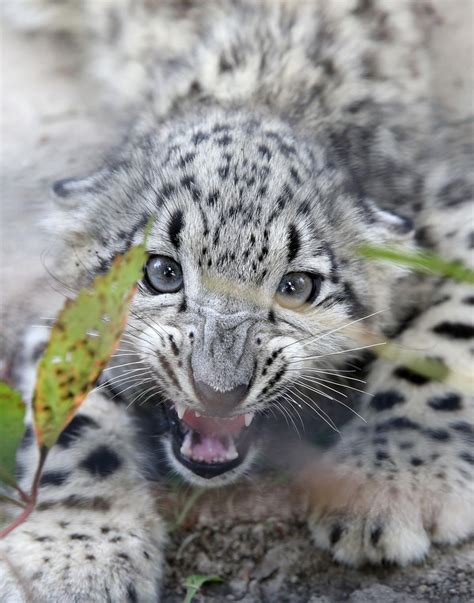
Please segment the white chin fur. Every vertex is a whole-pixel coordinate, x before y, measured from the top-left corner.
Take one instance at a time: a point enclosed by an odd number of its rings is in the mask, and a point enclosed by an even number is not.
[[[208,479],[200,477],[188,469],[178,461],[173,452],[172,447],[171,437],[166,437],[163,442],[165,450],[168,460],[175,471],[178,474],[189,483],[197,486],[210,488],[221,487],[227,485],[236,481],[250,470],[251,465],[255,462],[259,452],[257,446],[251,445],[244,461],[236,468],[216,477]]]

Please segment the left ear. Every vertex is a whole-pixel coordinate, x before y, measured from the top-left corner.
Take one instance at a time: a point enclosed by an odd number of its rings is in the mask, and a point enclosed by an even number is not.
[[[389,330],[394,327],[393,317],[406,311],[405,304],[412,301],[398,298],[399,288],[397,284],[400,278],[405,278],[410,272],[409,268],[396,262],[376,261],[367,260],[365,264],[365,288],[371,292],[373,307],[386,313],[380,318],[380,328]],[[377,248],[401,248],[410,253],[415,250],[415,234],[413,221],[395,212],[379,208],[373,201],[365,199],[364,204],[365,219],[369,223],[365,229],[364,237],[367,245]],[[385,312],[388,308],[392,308],[392,312]]]
[[[412,220],[393,211],[380,208],[371,199],[365,199],[364,204],[366,209],[371,217],[370,221],[372,225],[373,234],[378,244],[397,245],[411,245],[414,241],[414,225]]]

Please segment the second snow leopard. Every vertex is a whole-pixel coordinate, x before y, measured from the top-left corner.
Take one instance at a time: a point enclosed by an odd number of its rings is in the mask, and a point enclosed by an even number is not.
[[[368,367],[367,393],[359,400],[366,426],[355,420],[344,426],[342,437],[309,472],[313,505],[310,520],[315,546],[330,550],[336,560],[352,565],[388,561],[404,564],[424,558],[432,542],[458,543],[474,533],[474,405],[468,390],[472,359],[472,289],[462,283],[414,278],[396,266],[366,262],[355,252],[359,244],[424,246],[471,265],[473,239],[469,124],[450,124],[431,109],[422,24],[414,3],[348,2],[175,3],[164,9],[156,2],[78,2],[62,7],[44,0],[33,0],[11,10],[14,18],[28,26],[32,10],[49,9],[43,27],[73,30],[96,72],[107,74],[109,89],[141,112],[125,141],[93,176],[60,181],[54,186],[59,208],[50,225],[64,243],[57,257],[61,278],[78,287],[87,284],[119,254],[142,239],[146,221],[156,219],[148,241],[149,257],[123,342],[104,387],[91,395],[48,457],[36,512],[1,544],[10,564],[0,574],[0,592],[20,593],[19,575],[46,601],[153,601],[158,597],[165,532],[151,493],[149,474],[172,469],[193,484],[218,487],[251,471],[268,437],[268,413],[278,408],[290,414],[316,402],[315,389],[329,394],[339,368],[386,333],[402,348],[435,360],[446,368],[446,380],[429,380],[402,362],[376,358]],[[24,485],[30,482],[37,453],[29,431],[18,456]],[[144,422],[156,449],[142,446]],[[141,414],[139,430],[135,410],[142,402],[149,410]],[[25,382],[31,380],[32,362],[22,367]],[[47,565],[42,560],[46,543],[52,543]]]

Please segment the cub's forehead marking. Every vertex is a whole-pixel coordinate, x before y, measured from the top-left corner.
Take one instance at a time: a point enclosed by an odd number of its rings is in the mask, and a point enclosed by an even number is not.
[[[168,228],[168,233],[170,241],[175,248],[179,249],[181,243],[180,239],[180,235],[184,225],[183,211],[179,209],[174,211],[169,221]]]
[[[291,224],[288,229],[288,263],[290,263],[295,259],[298,254],[300,247],[300,236],[298,231],[295,225]]]

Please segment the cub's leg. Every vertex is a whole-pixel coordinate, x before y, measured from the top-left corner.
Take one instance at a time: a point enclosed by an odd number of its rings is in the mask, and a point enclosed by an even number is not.
[[[124,407],[97,392],[90,395],[49,454],[42,477],[37,508],[27,520],[0,542],[0,601],[28,601],[53,602],[158,601],[161,576],[164,527],[156,511],[156,504],[140,471],[140,459],[132,417]],[[19,482],[26,490],[30,487],[38,456],[32,430],[28,426],[18,457]]]
[[[361,412],[369,424],[361,426],[353,424],[344,432],[340,443],[318,470],[322,473],[313,481],[314,508],[311,520],[315,542],[319,547],[330,550],[337,560],[353,565],[385,560],[404,564],[422,559],[432,542],[455,543],[474,535],[474,399],[457,388],[469,375],[469,340],[453,338],[459,327],[451,325],[467,325],[472,318],[472,293],[464,286],[446,285],[439,293],[449,295],[450,301],[431,308],[408,330],[400,337],[400,344],[414,350],[425,349],[455,371],[452,375],[452,385],[428,380],[402,365],[394,365],[382,360],[377,361],[373,368],[369,391],[373,394]],[[449,320],[442,310],[442,306],[449,307]]]
[[[435,359],[442,362],[441,381],[424,378],[405,365],[380,359],[374,363],[368,385],[370,394],[361,412],[368,424],[351,423],[344,432],[340,442],[321,464],[311,470],[313,509],[311,517],[312,532],[317,546],[330,551],[336,560],[352,565],[386,561],[404,564],[420,560],[427,554],[431,543],[457,543],[474,535],[474,403],[472,383],[473,367],[473,312],[474,294],[472,286],[448,280],[435,289],[430,306],[395,340],[406,353]],[[454,174],[451,188],[446,180],[451,171],[437,170],[431,183],[434,195],[447,206],[426,211],[425,234],[438,241],[437,251],[448,259],[460,259],[472,267],[473,226],[468,184],[462,185],[461,176]],[[444,173],[444,183],[437,177]]]

